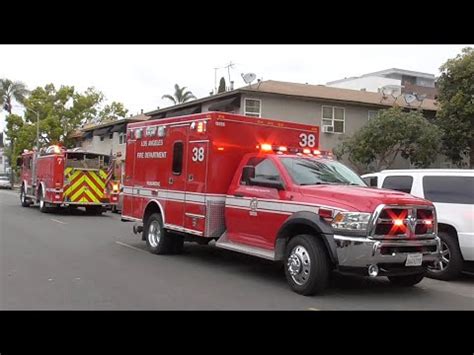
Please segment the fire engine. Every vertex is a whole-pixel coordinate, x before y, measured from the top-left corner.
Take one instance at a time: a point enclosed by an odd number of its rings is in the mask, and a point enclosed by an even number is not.
[[[429,264],[439,260],[440,241],[437,235],[436,211],[432,203],[402,192],[369,188],[356,173],[341,163],[327,156],[321,156],[319,149],[319,127],[275,120],[215,112],[132,123],[127,128],[126,162],[123,191],[124,195],[122,221],[136,221],[132,229],[144,239],[150,252],[157,254],[176,253],[182,252],[184,240],[207,244],[212,240],[216,247],[284,263],[287,281],[295,292],[305,295],[317,294],[326,287],[332,271],[361,274],[373,277],[384,276],[397,285],[410,286],[421,281]]]
[[[57,145],[53,145],[38,150],[25,151],[20,158],[21,170],[21,179],[20,198],[22,207],[27,207],[34,203],[38,203],[41,212],[49,212],[56,207],[85,207],[88,212],[99,214],[108,206],[116,204],[118,200],[118,187],[113,180],[113,162],[109,156],[85,151],[79,148],[65,149]]]

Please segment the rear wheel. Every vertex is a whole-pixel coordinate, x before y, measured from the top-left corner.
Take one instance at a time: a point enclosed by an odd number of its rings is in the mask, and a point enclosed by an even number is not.
[[[29,207],[30,203],[26,196],[26,192],[24,186],[21,187],[20,196],[20,200],[22,207]]]
[[[447,232],[439,232],[438,235],[441,240],[441,259],[440,261],[428,266],[428,271],[427,275],[431,278],[442,280],[451,280],[458,276],[461,272],[463,267],[463,260],[457,239]]]
[[[154,213],[149,216],[145,222],[144,230],[143,231],[147,246],[149,251],[154,254],[169,254],[175,252],[175,238],[164,230],[161,215],[157,213]]]
[[[294,292],[304,295],[312,295],[320,292],[327,287],[329,279],[330,265],[324,244],[318,237],[310,235],[298,235],[291,239],[288,244],[286,250],[286,258],[285,273],[288,283]]]
[[[43,189],[40,189],[39,195],[39,209],[42,213],[46,213],[50,212],[50,208],[47,202],[45,202],[45,198]]]
[[[86,206],[86,213],[94,215],[101,215],[103,213],[103,209],[102,206]]]
[[[418,283],[421,282],[425,275],[424,271],[423,273],[419,274],[406,275],[398,276],[389,276],[388,278],[393,285],[408,287],[413,286]]]

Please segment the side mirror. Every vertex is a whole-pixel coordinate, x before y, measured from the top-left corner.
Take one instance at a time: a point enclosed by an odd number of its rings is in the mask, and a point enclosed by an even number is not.
[[[284,188],[284,186],[282,182],[281,181],[271,180],[259,178],[250,178],[250,185],[260,186],[264,187],[275,188],[279,190],[283,190]]]
[[[255,178],[255,166],[249,165],[243,167],[242,176],[242,177],[241,181],[245,183],[245,185],[249,185],[251,184],[250,180],[254,178]]]

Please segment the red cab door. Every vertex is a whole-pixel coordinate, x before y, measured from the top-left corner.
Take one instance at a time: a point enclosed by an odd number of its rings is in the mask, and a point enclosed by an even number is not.
[[[236,242],[255,246],[268,249],[273,249],[276,235],[280,227],[291,213],[286,212],[280,201],[288,200],[286,191],[271,187],[247,185],[241,180],[238,185],[227,200],[226,205],[226,221],[228,229],[228,238]],[[263,157],[251,157],[245,164],[255,166],[255,176],[274,181],[284,181],[277,167],[271,159]]]

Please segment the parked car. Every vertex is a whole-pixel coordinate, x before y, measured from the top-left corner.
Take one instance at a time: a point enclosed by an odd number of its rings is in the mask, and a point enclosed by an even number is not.
[[[3,188],[12,189],[12,185],[10,179],[11,178],[7,175],[0,175],[0,188]]]
[[[361,175],[365,182],[370,186],[401,191],[432,201],[435,205],[438,219],[438,234],[442,241],[442,261],[428,268],[428,276],[436,279],[447,280],[455,278],[462,270],[470,271],[474,270],[474,170],[464,169],[414,169],[412,170],[386,170],[376,173]]]

